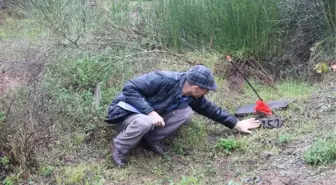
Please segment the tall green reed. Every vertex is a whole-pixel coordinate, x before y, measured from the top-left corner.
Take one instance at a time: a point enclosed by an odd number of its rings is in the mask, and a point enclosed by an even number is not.
[[[336,34],[336,0],[317,0],[317,4],[319,5],[321,12],[323,16],[323,18],[326,24],[326,27],[327,31],[331,32],[334,34]]]
[[[158,39],[164,44],[178,50],[189,48],[194,49],[213,49],[218,51],[235,52],[240,53],[245,56],[252,55],[256,56],[265,54],[271,45],[275,43],[275,38],[273,37],[279,16],[276,0],[256,0],[252,1],[248,0],[183,0],[156,0],[153,5],[154,13],[153,17],[154,19],[153,26]]]

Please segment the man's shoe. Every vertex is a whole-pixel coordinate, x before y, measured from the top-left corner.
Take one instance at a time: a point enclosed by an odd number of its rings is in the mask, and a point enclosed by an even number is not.
[[[164,147],[159,144],[152,144],[147,141],[148,140],[142,139],[139,143],[140,146],[146,150],[151,151],[159,155],[163,156],[167,154],[167,152],[164,148]]]
[[[119,166],[122,167],[126,166],[127,160],[126,161],[126,156],[119,151],[115,146],[114,140],[112,140],[110,146],[110,150],[113,161]]]

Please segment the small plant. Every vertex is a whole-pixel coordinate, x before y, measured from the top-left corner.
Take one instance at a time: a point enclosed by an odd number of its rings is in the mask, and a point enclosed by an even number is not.
[[[74,143],[79,146],[80,145],[85,141],[86,137],[87,136],[83,133],[80,133],[75,136],[75,140]]]
[[[226,184],[229,185],[240,185],[242,184],[235,181],[231,180]]]
[[[4,121],[5,120],[5,116],[6,116],[4,112],[0,112],[0,122]]]
[[[9,165],[10,162],[8,157],[4,156],[5,157],[0,158],[0,165],[6,166]]]
[[[281,144],[285,144],[289,142],[291,139],[292,141],[292,137],[290,135],[286,134],[282,134],[279,136],[279,140]]]
[[[209,161],[207,161],[206,170],[207,173],[210,174],[216,174],[217,170],[216,172],[216,169],[213,164]]]
[[[100,165],[81,164],[81,165],[73,167],[67,166],[58,170],[55,170],[55,176],[57,185],[58,184],[102,184],[104,183],[104,179],[102,175],[103,173],[103,169]]]
[[[325,139],[321,139],[317,141],[314,144],[304,152],[303,156],[305,161],[309,164],[316,165],[321,164],[325,164],[336,160],[336,144],[334,139],[327,140]]]
[[[54,167],[48,165],[44,165],[46,166],[42,166],[40,169],[40,173],[44,176],[47,177],[51,175],[54,170]]]
[[[14,185],[14,184],[13,180],[10,180],[12,179],[7,177],[3,182],[4,185]]]
[[[229,153],[233,150],[239,148],[238,142],[236,140],[231,138],[227,139],[221,138],[217,144],[216,144],[215,148],[222,150],[228,153]]]
[[[13,174],[8,176],[2,181],[2,184],[5,185],[10,185],[19,184],[19,182],[20,178],[18,174]],[[1,180],[0,183],[1,185]]]
[[[0,131],[2,131],[3,123],[5,119],[5,113],[4,112],[0,112]]]
[[[183,176],[182,179],[177,185],[189,185],[198,184],[200,183],[198,178],[194,176]]]
[[[319,62],[321,63],[317,63],[314,68],[314,69],[316,73],[321,73],[319,74],[324,73],[330,72],[329,71],[329,66],[324,62]]]

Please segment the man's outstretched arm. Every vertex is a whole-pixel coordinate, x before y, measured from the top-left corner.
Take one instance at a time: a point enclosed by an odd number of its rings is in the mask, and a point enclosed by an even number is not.
[[[190,105],[194,111],[209,118],[226,126],[229,128],[233,129],[234,128],[242,132],[250,134],[253,132],[248,129],[256,128],[260,126],[260,121],[253,118],[245,120],[239,121],[235,116],[231,114],[227,111],[221,108],[214,103],[206,99],[206,97],[203,97],[196,100]]]

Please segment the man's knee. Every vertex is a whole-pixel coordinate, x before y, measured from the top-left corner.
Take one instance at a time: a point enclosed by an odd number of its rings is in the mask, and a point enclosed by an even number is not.
[[[186,110],[186,114],[185,112],[186,118],[186,122],[190,122],[194,113],[192,109],[190,108],[192,107],[187,107]]]
[[[142,114],[138,116],[131,122],[133,122],[132,124],[136,125],[138,127],[143,131],[145,132],[149,132],[152,128],[153,127],[153,123],[152,119],[148,116],[146,115],[142,115]]]
[[[187,108],[179,110],[178,109],[178,113],[185,124],[186,123],[187,123],[191,121],[193,114],[194,113],[192,109],[190,108],[192,107],[187,107]]]

